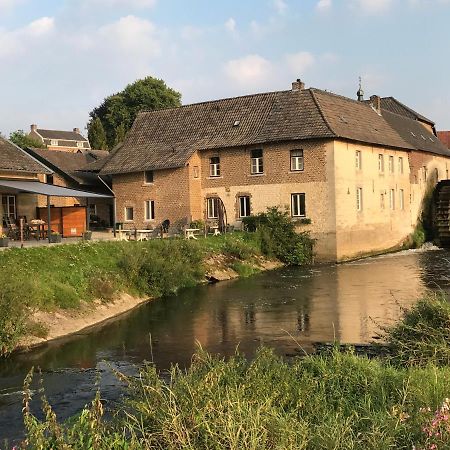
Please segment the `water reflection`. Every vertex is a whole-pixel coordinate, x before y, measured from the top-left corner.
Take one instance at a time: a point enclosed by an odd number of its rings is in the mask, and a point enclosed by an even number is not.
[[[202,286],[184,291],[175,296],[152,302],[109,324],[100,329],[43,347],[28,354],[21,354],[0,363],[0,438],[20,435],[20,391],[23,379],[31,366],[41,366],[45,384],[50,401],[63,418],[75,413],[93,397],[97,370],[101,372],[101,389],[104,398],[114,401],[120,397],[120,386],[103,360],[126,373],[134,373],[142,360],[153,360],[160,369],[166,369],[175,362],[183,366],[189,365],[193,351],[198,344],[209,351],[227,356],[233,354],[237,347],[250,357],[261,344],[269,345],[282,355],[297,353],[300,347],[308,350],[314,341],[368,342],[376,332],[378,323],[384,324],[397,319],[401,305],[409,305],[429,288],[449,290],[450,286],[448,273],[450,253],[442,251],[406,252],[347,264],[303,269],[290,268],[259,275],[249,279],[226,282],[211,286]]]

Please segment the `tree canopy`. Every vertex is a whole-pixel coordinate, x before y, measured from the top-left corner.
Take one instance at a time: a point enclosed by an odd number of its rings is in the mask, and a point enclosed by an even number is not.
[[[106,138],[106,147],[111,150],[116,145],[124,140],[125,135],[131,127],[138,113],[143,110],[154,110],[180,106],[181,104],[181,94],[167,86],[163,80],[157,79],[150,76],[128,85],[124,90],[120,92],[105,98],[101,105],[92,110],[89,115],[91,119],[88,124],[88,131],[90,143],[92,148],[101,148]]]
[[[45,144],[41,141],[28,135],[22,130],[18,130],[10,133],[9,140],[18,146],[23,149],[28,148],[46,148]]]

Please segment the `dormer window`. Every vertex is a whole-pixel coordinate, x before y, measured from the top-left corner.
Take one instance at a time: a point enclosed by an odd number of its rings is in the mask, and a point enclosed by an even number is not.
[[[51,141],[51,145],[54,146],[58,146],[58,140],[52,139]]]
[[[77,147],[82,149],[83,147],[84,149],[84,143],[82,142],[77,142]]]

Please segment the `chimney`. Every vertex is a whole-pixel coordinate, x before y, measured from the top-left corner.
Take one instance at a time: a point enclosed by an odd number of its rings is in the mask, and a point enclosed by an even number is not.
[[[292,91],[300,91],[305,89],[305,83],[300,80],[302,79],[298,79],[292,83]]]
[[[37,130],[37,125],[35,124],[33,124],[30,126],[31,132],[36,132]]]
[[[380,97],[376,95],[372,95],[370,98],[370,102],[372,106],[376,111],[379,114],[381,114],[381,101]]]
[[[80,129],[78,128],[73,128],[73,132],[76,133],[80,134]]]

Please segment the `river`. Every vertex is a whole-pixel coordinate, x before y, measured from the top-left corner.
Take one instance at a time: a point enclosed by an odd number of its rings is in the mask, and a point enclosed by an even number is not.
[[[407,251],[344,264],[306,268],[288,268],[260,274],[250,278],[187,289],[174,296],[153,301],[101,327],[39,348],[29,353],[17,354],[6,360],[0,362],[0,443],[4,439],[19,439],[22,435],[21,400],[23,379],[32,366],[40,367],[45,391],[59,418],[64,419],[76,413],[94,397],[96,382],[108,407],[113,408],[122,394],[122,386],[112,373],[111,367],[132,375],[144,360],[153,361],[159,369],[165,370],[174,362],[186,368],[197,345],[211,352],[229,356],[238,349],[251,357],[261,344],[273,347],[280,355],[292,355],[311,350],[313,342],[338,340],[348,343],[369,342],[376,334],[379,324],[393,323],[398,317],[402,306],[409,306],[428,289],[450,291],[450,252],[439,250],[424,251]],[[33,412],[39,415],[39,396],[36,392],[32,404]],[[38,376],[33,385],[37,390]]]

